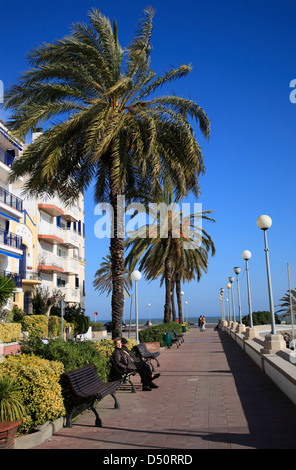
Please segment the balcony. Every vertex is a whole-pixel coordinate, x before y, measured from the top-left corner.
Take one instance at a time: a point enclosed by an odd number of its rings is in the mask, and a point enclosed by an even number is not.
[[[53,257],[46,257],[42,259],[41,260],[38,266],[38,270],[41,272],[50,273],[63,273],[64,271],[62,262]]]
[[[20,259],[23,253],[23,252],[21,248],[22,241],[22,237],[19,236],[2,228],[0,228],[0,252],[5,255],[15,257]]]
[[[73,232],[70,230],[64,230],[64,239],[62,245],[68,248],[79,247],[79,236],[76,234],[78,233]]]
[[[22,271],[20,274],[22,278],[22,284],[31,285],[38,285],[42,284],[42,279],[39,272],[35,272],[30,270],[25,270],[27,271]]]
[[[64,242],[64,230],[60,227],[58,227],[53,224],[46,224],[46,225],[39,227],[38,240],[40,241],[44,241],[52,244],[55,245],[63,244]]]
[[[54,245],[57,244],[63,244],[64,242],[64,240],[57,236],[49,233],[50,234],[38,234],[38,240],[44,241],[50,243]]]
[[[22,200],[3,188],[0,187],[0,214],[3,210],[4,212],[3,216],[7,214],[7,217],[14,219],[18,221],[22,218],[23,214],[22,212],[23,208],[23,202]]]
[[[41,210],[42,210],[48,214],[53,217],[57,217],[65,215],[64,214],[63,210],[56,205],[54,204],[45,204],[39,203],[38,205],[38,209]]]
[[[76,259],[70,258],[62,258],[63,264],[64,272],[70,274],[76,274],[78,275],[80,270],[80,266]]]
[[[15,283],[15,287],[17,288],[21,288],[22,286],[22,275],[17,273],[13,273],[5,270],[1,270],[0,273],[6,277],[12,278],[13,279]]]
[[[80,303],[82,300],[79,289],[76,289],[68,287],[61,287],[62,292],[65,294],[65,298],[64,301],[68,303]]]
[[[6,181],[7,179],[8,174],[10,173],[12,164],[14,160],[15,156],[13,151],[7,151],[0,147],[0,178],[2,181]]]

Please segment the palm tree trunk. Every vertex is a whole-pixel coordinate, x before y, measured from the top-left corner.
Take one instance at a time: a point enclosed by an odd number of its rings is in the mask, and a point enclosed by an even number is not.
[[[178,273],[176,275],[176,291],[178,307],[179,317],[179,323],[182,324],[183,324],[184,320],[183,313],[183,309],[181,291],[181,282]]]
[[[171,301],[172,317],[172,321],[174,321],[174,323],[177,319],[175,304],[174,292],[175,288],[175,281],[173,278],[171,286]]]
[[[172,267],[171,254],[172,253],[169,253],[165,261],[165,296],[164,317],[164,323],[171,323],[171,295],[172,273],[171,275],[172,270],[171,265]],[[165,242],[168,243],[168,241],[166,238]]]
[[[122,335],[122,321],[124,309],[124,276],[125,272],[124,253],[124,237],[123,233],[124,229],[124,205],[120,203],[120,191],[113,182],[112,173],[112,162],[109,166],[109,178],[111,190],[110,193],[110,202],[113,209],[112,228],[110,247],[112,278],[112,297],[111,301],[112,321],[112,338],[121,337]]]

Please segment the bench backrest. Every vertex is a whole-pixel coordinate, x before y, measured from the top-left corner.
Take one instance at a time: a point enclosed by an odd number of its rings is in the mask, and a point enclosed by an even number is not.
[[[146,357],[150,357],[154,355],[150,352],[148,350],[145,344],[144,343],[140,343],[135,346],[135,349],[137,349],[141,355],[142,356],[145,358]]]
[[[80,368],[64,374],[68,379],[71,385],[73,391],[76,395],[81,396],[89,396],[97,393],[100,386],[106,385],[100,378],[95,367],[90,364]]]

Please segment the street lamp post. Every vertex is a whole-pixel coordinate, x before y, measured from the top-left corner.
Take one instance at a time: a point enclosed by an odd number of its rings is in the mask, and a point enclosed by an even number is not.
[[[239,316],[239,323],[242,324],[242,320],[241,305],[240,297],[239,280],[239,274],[241,270],[241,268],[239,267],[234,267],[234,271],[237,276],[237,286],[238,298]]]
[[[230,321],[230,308],[229,299],[227,298],[225,299],[227,304],[228,304],[228,324]]]
[[[151,305],[149,302],[148,307],[149,312],[148,319],[149,325],[150,323],[150,309]]]
[[[223,323],[225,321],[225,317],[224,302],[224,289],[222,288],[220,288],[221,304],[221,314]]]
[[[188,302],[186,300],[185,302],[185,311],[186,323],[188,321],[187,312],[187,306]]]
[[[230,294],[231,284],[229,283],[227,283],[226,286],[228,290],[228,298],[229,304],[228,303],[229,314],[229,318],[228,320],[230,323],[231,319],[231,313],[230,298]]]
[[[251,252],[248,250],[244,250],[242,253],[242,257],[246,262],[247,283],[248,297],[249,316],[250,318],[250,327],[253,328],[252,308],[251,303],[250,282],[249,279],[249,274],[248,261],[251,257]]]
[[[269,251],[267,243],[267,230],[271,227],[272,223],[272,221],[270,217],[266,215],[261,215],[257,220],[257,225],[264,233],[264,237],[266,260],[267,278],[268,284],[269,300],[271,319],[271,325],[272,329],[271,334],[276,334],[275,320],[273,300],[271,280],[270,271],[269,258],[268,251]]]
[[[134,282],[135,280],[135,306],[136,324],[136,340],[137,344],[139,344],[138,329],[138,306],[137,287],[137,283],[141,278],[142,276],[140,272],[136,270],[131,273],[131,278]]]
[[[181,299],[182,309],[182,321],[184,321],[184,316],[183,305],[183,301],[184,291],[182,291],[180,292],[181,296],[182,301]]]
[[[276,353],[276,352],[285,348],[286,346],[285,340],[281,334],[276,334],[275,319],[273,300],[270,270],[267,240],[267,230],[271,227],[272,223],[271,218],[267,215],[261,215],[257,220],[257,225],[264,233],[265,250],[266,258],[266,264],[268,285],[269,299],[270,310],[271,318],[271,334],[265,336],[264,347],[261,351],[263,355],[264,354]]]
[[[230,277],[228,278],[231,285],[232,300],[233,316],[233,322],[236,323],[235,308],[234,300],[233,287],[234,277]]]

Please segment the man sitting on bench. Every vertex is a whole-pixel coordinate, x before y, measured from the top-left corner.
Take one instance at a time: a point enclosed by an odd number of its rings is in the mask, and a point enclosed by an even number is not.
[[[150,391],[154,388],[158,388],[158,386],[152,381],[159,377],[160,374],[152,374],[151,370],[149,366],[146,362],[142,361],[134,356],[131,352],[125,345],[128,341],[123,338],[115,338],[114,341],[115,349],[112,355],[116,365],[118,369],[125,373],[132,371],[138,372],[141,378],[142,386],[142,391]]]

